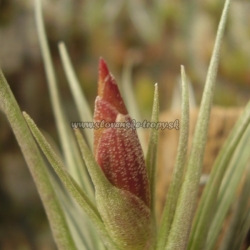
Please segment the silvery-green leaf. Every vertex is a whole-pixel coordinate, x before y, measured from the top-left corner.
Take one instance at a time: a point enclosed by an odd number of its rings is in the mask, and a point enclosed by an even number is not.
[[[160,227],[158,235],[157,248],[158,250],[163,249],[166,245],[167,240],[173,220],[176,208],[183,177],[184,172],[185,168],[186,156],[188,144],[189,126],[189,99],[188,88],[185,71],[183,66],[181,67],[182,83],[182,118],[180,132],[179,142],[174,170],[172,179],[167,195],[166,204],[165,204]]]
[[[24,116],[29,127],[38,144],[57,174],[67,190],[75,199],[78,203],[83,211],[88,215],[90,219],[96,227],[106,244],[113,246],[112,241],[107,232],[97,209],[90,199],[68,172],[61,161],[54,152],[37,127],[31,118],[24,112]]]
[[[48,175],[45,164],[29,129],[23,117],[19,107],[4,77],[2,72],[0,70],[0,103],[1,109],[6,115],[12,128],[29,168],[45,208],[54,237],[56,243],[59,249],[76,249],[75,244],[72,238],[71,232],[70,232],[63,212]]]
[[[52,102],[52,106],[55,117],[57,129],[58,129],[59,137],[62,147],[63,154],[65,158],[66,164],[70,172],[76,181],[86,190],[92,200],[93,198],[93,188],[88,177],[84,164],[82,160],[72,133],[69,122],[67,122],[58,90],[56,77],[48,45],[42,14],[42,8],[40,0],[35,0],[35,14],[37,26],[38,35],[44,63],[48,84],[51,102]]]
[[[214,48],[208,71],[207,77],[201,103],[200,111],[198,117],[194,135],[186,172],[179,196],[175,214],[169,235],[166,250],[183,250],[187,248],[191,228],[195,210],[200,178],[201,174],[204,153],[206,144],[206,140],[211,108],[212,104],[215,81],[217,73],[219,59],[219,55],[222,38],[224,32],[227,14],[228,12],[230,0],[225,2],[225,4],[218,29]],[[195,241],[196,247],[190,249],[203,249],[204,240],[198,240],[200,241]],[[199,231],[200,237],[205,238],[206,234]]]

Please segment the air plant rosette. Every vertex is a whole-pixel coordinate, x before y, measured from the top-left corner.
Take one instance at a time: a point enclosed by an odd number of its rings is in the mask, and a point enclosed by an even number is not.
[[[239,249],[250,226],[249,194],[250,172],[248,167],[249,161],[249,154],[246,149],[250,139],[250,102],[246,107],[216,159],[198,207],[196,206],[204,152],[216,78],[220,48],[230,1],[226,1],[224,7],[207,76],[191,150],[189,157],[187,155],[189,124],[189,104],[188,89],[184,67],[181,67],[182,83],[182,117],[180,125],[180,135],[175,167],[159,227],[155,218],[155,195],[158,131],[152,127],[145,159],[136,131],[115,81],[103,59],[99,60],[99,71],[98,94],[95,104],[95,111],[92,115],[73,70],[64,44],[60,42],[59,49],[65,70],[81,121],[90,121],[94,116],[94,122],[103,122],[113,124],[131,123],[131,127],[123,127],[109,126],[92,131],[88,130],[73,129],[68,126],[59,96],[55,74],[47,43],[40,2],[36,0],[36,16],[39,39],[46,70],[51,98],[62,149],[63,158],[58,156],[29,116],[21,111],[2,73],[0,77],[0,107],[7,117],[23,153],[44,205],[58,249],[90,249],[140,250],[155,249],[159,250],[214,249],[221,229],[243,175],[245,176],[241,191],[236,200],[238,205],[233,212],[230,226],[220,244],[221,249]],[[158,98],[158,88],[156,84],[151,122],[158,122],[159,109]],[[58,180],[48,171],[37,144],[58,176]]]

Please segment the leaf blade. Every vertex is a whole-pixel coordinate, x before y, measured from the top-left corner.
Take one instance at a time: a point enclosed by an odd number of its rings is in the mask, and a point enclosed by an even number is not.
[[[36,144],[24,119],[17,103],[8,85],[6,80],[3,75],[2,71],[0,71],[0,102],[1,108],[6,115],[12,128],[16,138],[19,144],[23,154],[33,178],[36,184],[38,191],[43,203],[45,210],[47,214],[54,238],[59,249],[76,249],[73,239],[68,227],[65,216],[54,191],[50,180],[44,163]]]
[[[56,155],[39,130],[31,118],[24,112],[23,114],[30,129],[37,142],[53,168],[63,183],[68,192],[73,196],[83,210],[89,217],[94,224],[106,243],[111,246],[113,246],[112,240],[108,234],[102,221],[99,213],[97,209],[85,193],[80,187],[77,183],[67,171],[63,165],[61,161]]]
[[[80,87],[80,84],[73,69],[73,67],[69,56],[65,45],[62,41],[59,44],[59,50],[64,69],[65,72],[69,83],[70,88],[74,98],[78,112],[78,114],[81,119],[81,121],[85,121],[89,122],[92,121],[93,117],[91,110],[84,94]],[[88,144],[89,144],[92,150],[93,147],[93,132],[92,130],[88,130],[88,134],[84,129],[84,133],[87,139]]]
[[[183,176],[185,167],[186,156],[187,152],[188,141],[189,127],[189,101],[188,84],[186,78],[185,70],[183,66],[181,67],[182,81],[182,120],[181,124],[179,141],[176,159],[173,176],[172,180],[170,184],[169,190],[167,194],[167,198],[162,217],[162,221],[160,227],[157,244],[158,242],[157,248],[158,250],[163,249],[166,245],[167,240],[173,219],[181,186]]]
[[[204,90],[202,98],[200,111],[198,117],[191,150],[190,156],[184,181],[182,185],[175,214],[166,249],[169,250],[183,250],[187,248],[191,227],[195,209],[199,183],[201,172],[206,140],[210,114],[212,103],[215,80],[217,73],[221,43],[225,27],[230,0],[226,0],[222,14],[217,33],[215,44],[210,63],[207,76]],[[190,249],[201,249],[204,242],[202,239],[195,242],[197,246]],[[206,235],[198,235],[201,237],[206,237]]]
[[[67,124],[63,107],[58,89],[56,77],[49,48],[45,30],[42,12],[41,0],[35,0],[35,11],[36,23],[38,34],[39,41],[43,59],[44,63],[45,70],[47,78],[50,97],[52,104],[53,112],[55,117],[56,125],[58,131],[59,137],[62,147],[63,154],[65,158],[66,165],[69,169],[70,173],[74,176],[75,180],[83,187],[85,188],[90,195],[90,198],[93,199],[94,195],[93,188],[91,185],[90,180],[86,177],[88,176],[82,160],[72,133],[71,132],[70,128]],[[76,166],[84,166],[81,168]]]

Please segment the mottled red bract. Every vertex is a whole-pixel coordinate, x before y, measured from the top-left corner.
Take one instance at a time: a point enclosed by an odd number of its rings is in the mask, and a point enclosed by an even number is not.
[[[150,202],[150,198],[149,183],[145,163],[141,146],[135,129],[126,127],[121,128],[113,127],[108,128],[102,128],[94,131],[94,150],[95,158],[105,174],[108,180],[116,187],[130,192],[140,198],[148,207]],[[95,106],[94,121],[97,122],[105,121],[106,123],[123,122],[131,123],[131,121],[115,80],[109,71],[106,64],[103,59],[100,59],[99,66],[98,96],[96,99]]]
[[[106,102],[111,104],[111,106],[115,108],[118,112],[122,114],[126,114],[128,113],[122,98],[119,91],[117,84],[114,78],[111,73],[110,73],[106,64],[104,60],[101,58],[99,62],[99,71],[98,92],[98,96],[102,97],[102,99]]]

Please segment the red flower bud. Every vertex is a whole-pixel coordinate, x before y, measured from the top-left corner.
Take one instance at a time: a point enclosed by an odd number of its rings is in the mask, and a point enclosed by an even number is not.
[[[100,58],[99,67],[98,98],[97,96],[95,103],[94,122],[100,122],[104,121],[107,126],[94,131],[94,152],[96,160],[109,181],[116,187],[130,192],[142,200],[148,207],[150,203],[150,194],[149,183],[145,163],[141,146],[137,134],[136,129],[132,127],[128,127],[131,121],[115,80],[110,73],[104,60]],[[122,123],[127,123],[127,127],[112,127],[110,123]]]

